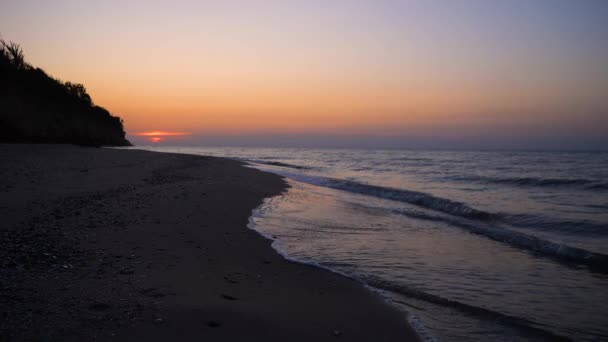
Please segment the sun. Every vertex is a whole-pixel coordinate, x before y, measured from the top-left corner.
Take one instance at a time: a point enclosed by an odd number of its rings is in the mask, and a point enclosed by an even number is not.
[[[147,140],[151,143],[158,143],[164,141],[166,137],[171,137],[184,136],[191,135],[191,133],[187,132],[178,132],[158,131],[150,131],[146,132],[141,132],[135,133],[132,135],[138,136],[147,137]]]
[[[157,131],[151,131],[147,132],[139,132],[134,134],[134,135],[139,136],[158,137],[167,136],[176,136],[191,135],[191,133],[187,132],[177,132]]]
[[[152,136],[148,138],[148,142],[149,141],[152,143],[157,143],[163,140],[163,138],[161,137],[156,136]]]

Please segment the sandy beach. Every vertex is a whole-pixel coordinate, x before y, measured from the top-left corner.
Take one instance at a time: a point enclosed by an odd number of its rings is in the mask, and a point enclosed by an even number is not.
[[[65,145],[32,145],[2,144],[0,148],[0,212],[2,219],[0,242],[0,301],[1,311],[0,340],[159,340],[252,341],[412,341],[417,339],[403,315],[356,282],[323,270],[286,261],[270,247],[270,242],[246,227],[250,214],[263,200],[286,189],[286,183],[278,176],[246,167],[242,163],[228,159],[127,150],[88,148]]]

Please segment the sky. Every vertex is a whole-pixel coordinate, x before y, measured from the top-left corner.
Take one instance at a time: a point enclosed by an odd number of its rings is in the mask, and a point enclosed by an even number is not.
[[[151,1],[1,0],[0,5],[0,36],[21,44],[30,63],[63,80],[83,83],[95,102],[123,118],[128,134],[136,142],[152,141],[134,134],[155,131],[187,134],[163,136],[157,143],[237,145],[439,148],[608,149],[608,0],[506,0],[384,1],[335,0]]]

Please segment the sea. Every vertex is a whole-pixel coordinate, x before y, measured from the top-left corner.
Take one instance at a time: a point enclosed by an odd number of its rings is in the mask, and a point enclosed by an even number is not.
[[[227,157],[244,161],[252,167],[284,176],[291,187],[283,194],[266,200],[252,215],[249,226],[272,240],[273,247],[287,259],[328,269],[359,281],[405,313],[412,326],[428,341],[608,341],[608,152],[575,152],[315,149],[281,148],[191,147],[149,146],[137,148],[156,151]]]

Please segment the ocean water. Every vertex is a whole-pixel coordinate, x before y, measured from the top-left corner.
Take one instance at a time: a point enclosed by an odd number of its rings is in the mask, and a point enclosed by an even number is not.
[[[168,147],[139,147],[158,151],[229,157],[246,161],[254,167],[286,176],[291,187],[284,195],[267,200],[251,217],[251,227],[274,240],[273,247],[292,260],[319,265],[359,280],[408,314],[412,323],[424,334],[441,341],[551,341],[555,340],[608,341],[608,153],[429,151],[381,150]]]

